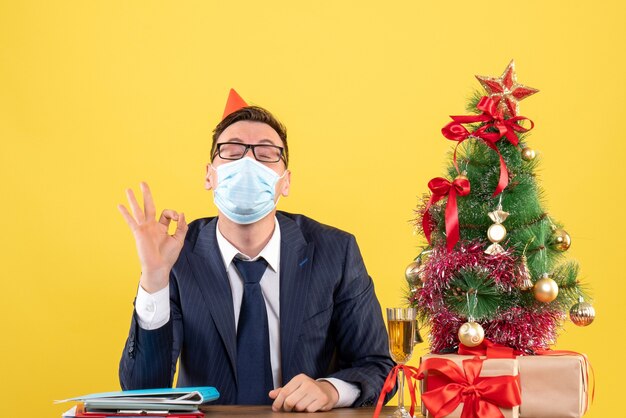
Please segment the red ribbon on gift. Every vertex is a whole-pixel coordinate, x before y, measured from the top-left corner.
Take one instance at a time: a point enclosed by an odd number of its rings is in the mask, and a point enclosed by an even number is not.
[[[534,127],[534,123],[528,118],[521,116],[516,116],[508,119],[504,119],[503,112],[497,110],[497,103],[491,98],[483,96],[477,105],[477,109],[481,110],[483,114],[477,115],[472,115],[450,116],[454,120],[442,128],[442,133],[446,138],[457,142],[454,153],[453,162],[458,172],[460,172],[456,161],[456,157],[458,146],[464,141],[470,138],[476,138],[481,139],[492,149],[497,153],[500,161],[500,176],[499,181],[493,196],[495,197],[504,190],[508,184],[508,173],[506,164],[496,145],[497,141],[504,137],[515,146],[519,145],[519,140],[515,132],[526,132]],[[481,127],[471,132],[466,129],[462,124],[475,123],[484,123]],[[527,120],[531,123],[531,128],[526,128],[518,124],[523,120]],[[499,132],[489,132],[489,128],[495,128]]]
[[[411,404],[409,412],[411,416],[414,416],[416,401],[416,387],[413,381],[419,372],[415,367],[399,364],[392,368],[385,381],[379,397],[375,411],[372,418],[378,418],[383,406],[386,395],[392,391],[396,384],[399,371],[402,370],[406,378],[411,400]]]
[[[458,350],[458,354],[461,355],[484,356],[488,358],[514,358],[518,355],[522,355],[523,353],[510,347],[495,343],[485,338],[482,343],[474,347],[470,347],[460,344]]]
[[[470,192],[470,184],[466,177],[458,177],[452,182],[440,176],[429,181],[428,186],[432,194],[426,206],[422,222],[423,230],[428,241],[430,244],[432,230],[431,223],[431,217],[429,209],[432,205],[447,196],[448,200],[446,204],[445,214],[446,242],[448,251],[451,251],[460,238],[458,215],[457,196],[467,196]]]
[[[500,376],[480,377],[483,362],[480,358],[476,357],[472,359],[463,360],[463,371],[451,360],[440,358],[431,358],[424,361],[418,370],[417,379],[421,380],[425,378],[427,372],[433,374],[441,374],[450,383],[422,394],[422,400],[425,406],[435,418],[445,417],[454,411],[461,402],[463,403],[461,418],[504,418],[500,408],[511,408],[521,404],[521,389],[518,377],[514,376]]]

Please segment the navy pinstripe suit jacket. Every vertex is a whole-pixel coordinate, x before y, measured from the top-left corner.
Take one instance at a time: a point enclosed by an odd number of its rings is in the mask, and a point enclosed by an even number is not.
[[[312,378],[333,377],[358,385],[362,393],[353,406],[374,405],[386,376],[394,364],[389,356],[387,335],[372,281],[368,275],[354,237],[346,232],[324,225],[304,216],[276,212],[281,231],[280,281],[280,327],[282,380],[284,385],[297,374],[304,373]],[[216,387],[220,393],[219,403],[231,404],[236,402],[237,385],[236,372],[236,334],[230,285],[216,240],[216,218],[205,218],[191,222],[180,257],[171,272],[170,283],[171,316],[167,324],[155,330],[140,329],[134,314],[120,364],[120,380],[123,389],[171,387],[177,362],[180,355],[178,386],[192,386],[207,385]]]

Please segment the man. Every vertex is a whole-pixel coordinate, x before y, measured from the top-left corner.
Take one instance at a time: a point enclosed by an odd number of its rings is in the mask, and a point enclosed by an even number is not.
[[[207,167],[205,188],[213,191],[219,217],[199,219],[187,226],[184,214],[165,209],[157,222],[155,206],[148,185],[142,182],[143,210],[130,189],[126,191],[130,208],[118,205],[135,238],[142,271],[131,327],[120,364],[120,381],[124,389],[171,386],[178,361],[179,367],[178,386],[211,385],[220,391],[219,403],[271,404],[275,411],[325,411],[336,407],[374,405],[393,362],[389,358],[387,335],[374,289],[353,236],[305,217],[277,211],[275,207],[279,197],[288,195],[290,184],[286,130],[267,110],[246,104],[232,89],[223,119],[214,131],[210,163]],[[175,234],[168,236],[168,226],[173,221],[177,223]]]

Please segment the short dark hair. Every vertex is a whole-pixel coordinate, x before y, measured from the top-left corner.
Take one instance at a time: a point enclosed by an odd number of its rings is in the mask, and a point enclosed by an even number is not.
[[[288,166],[289,156],[287,140],[287,134],[286,127],[275,117],[267,110],[258,106],[247,106],[232,113],[227,116],[217,125],[213,131],[211,153],[211,160],[215,156],[217,141],[219,137],[228,126],[240,121],[251,121],[265,123],[274,129],[278,134],[283,143],[284,153],[284,158],[285,166]]]

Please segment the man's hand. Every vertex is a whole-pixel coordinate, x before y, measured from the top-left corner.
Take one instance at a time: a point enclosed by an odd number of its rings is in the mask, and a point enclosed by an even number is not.
[[[142,211],[132,190],[127,188],[126,192],[132,215],[124,205],[118,205],[119,210],[129,226],[134,236],[141,265],[142,273],[140,284],[148,293],[153,293],[166,287],[169,282],[169,274],[182,249],[188,227],[183,213],[178,214],[175,210],[164,210],[157,223],[155,205],[148,185],[142,181],[140,185],[143,196],[144,207]],[[168,226],[173,219],[178,224],[174,235],[168,235]]]
[[[325,411],[331,410],[337,403],[339,399],[339,394],[333,385],[327,381],[317,381],[304,374],[299,374],[284,386],[273,390],[269,392],[270,398],[274,399],[272,406],[272,411],[304,411],[308,412]]]

